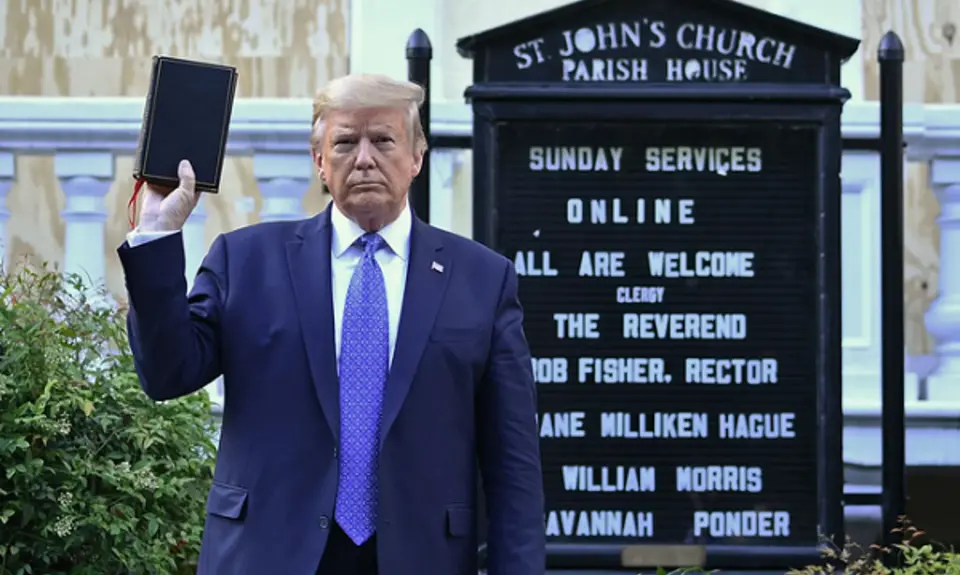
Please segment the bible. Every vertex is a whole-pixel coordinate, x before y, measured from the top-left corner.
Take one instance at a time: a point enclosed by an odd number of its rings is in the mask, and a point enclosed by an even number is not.
[[[221,177],[238,74],[234,67],[162,56],[154,56],[148,92],[146,98],[133,176],[139,184],[146,183],[175,188],[178,184],[178,166],[182,158],[191,161],[196,177],[196,190],[209,193],[217,193]]]

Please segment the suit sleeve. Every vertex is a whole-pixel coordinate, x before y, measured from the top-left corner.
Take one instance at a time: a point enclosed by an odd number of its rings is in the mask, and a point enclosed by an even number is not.
[[[195,279],[191,293],[187,294],[182,233],[175,233],[132,247],[127,242],[117,250],[124,272],[129,301],[129,309],[127,321],[129,341],[141,385],[147,395],[157,401],[172,399],[189,394],[202,388],[221,374],[220,347],[222,311],[227,291],[227,249],[223,236],[218,236],[204,259]]]
[[[518,281],[513,265],[506,261],[506,270],[496,314],[488,367],[479,392],[478,413],[479,461],[487,505],[488,527],[488,575],[543,575],[545,571],[545,530],[544,501],[537,424],[536,386],[533,377],[530,352],[522,327],[523,313],[517,294]]]

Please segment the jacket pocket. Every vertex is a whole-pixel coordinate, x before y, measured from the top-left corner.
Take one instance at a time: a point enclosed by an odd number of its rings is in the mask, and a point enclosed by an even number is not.
[[[242,519],[246,507],[248,496],[248,491],[244,488],[229,485],[221,483],[214,482],[211,487],[207,502],[206,510],[208,514],[230,519],[237,520]]]
[[[447,530],[449,535],[453,537],[467,537],[472,533],[475,527],[476,520],[474,510],[466,507],[452,506],[446,508],[447,518]]]

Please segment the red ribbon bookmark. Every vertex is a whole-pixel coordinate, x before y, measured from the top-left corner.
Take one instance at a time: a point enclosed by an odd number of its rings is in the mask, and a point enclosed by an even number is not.
[[[135,181],[132,195],[128,203],[128,219],[131,230],[136,228],[137,202],[141,190],[146,180],[140,178]]]

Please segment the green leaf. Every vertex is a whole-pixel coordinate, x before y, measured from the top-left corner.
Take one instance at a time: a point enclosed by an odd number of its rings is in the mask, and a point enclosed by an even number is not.
[[[10,509],[6,509],[0,510],[0,523],[6,524],[9,520],[16,512],[14,509]]]
[[[204,394],[158,404],[147,398],[140,388],[127,341],[124,311],[97,306],[96,299],[83,295],[91,287],[76,277],[63,275],[49,267],[8,266],[12,273],[0,276],[0,520],[0,575],[71,575],[170,574],[195,573],[215,455],[209,401]]]

